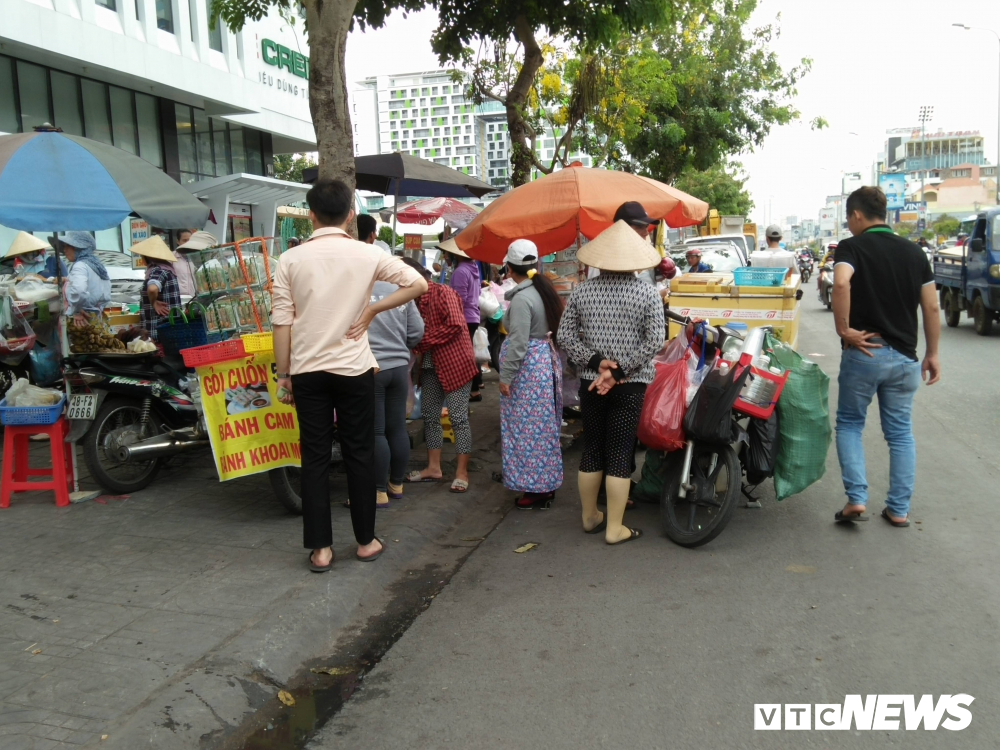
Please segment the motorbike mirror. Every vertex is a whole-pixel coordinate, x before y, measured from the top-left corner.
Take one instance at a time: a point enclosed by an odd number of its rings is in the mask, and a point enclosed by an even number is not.
[[[972,252],[982,252],[984,249],[984,242],[982,238],[974,238],[969,241],[969,247]]]

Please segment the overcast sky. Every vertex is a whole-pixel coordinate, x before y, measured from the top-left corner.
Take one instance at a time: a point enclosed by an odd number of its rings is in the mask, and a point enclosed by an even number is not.
[[[842,171],[859,171],[868,178],[877,153],[883,148],[886,129],[918,125],[917,113],[921,105],[933,105],[935,116],[928,129],[980,130],[984,136],[988,161],[996,162],[1000,55],[997,39],[985,31],[966,31],[950,26],[955,22],[1000,30],[1000,0],[839,0],[830,3],[813,0],[762,0],[757,13],[758,23],[766,23],[780,13],[781,36],[774,45],[786,67],[807,56],[813,59],[812,72],[801,81],[795,105],[803,115],[798,123],[775,129],[757,152],[739,156],[750,176],[749,187],[756,205],[753,217],[762,225],[768,218],[779,223],[791,215],[815,218],[827,195],[839,193]],[[347,51],[348,84],[372,75],[435,69],[439,66],[428,41],[437,21],[433,10],[403,16],[400,12],[391,16],[383,29],[350,35]],[[807,124],[817,115],[831,123],[828,129],[814,133]]]

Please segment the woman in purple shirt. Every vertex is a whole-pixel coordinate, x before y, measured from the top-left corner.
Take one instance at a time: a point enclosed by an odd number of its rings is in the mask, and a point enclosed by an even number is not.
[[[448,258],[455,268],[452,274],[450,283],[452,288],[462,300],[465,318],[472,338],[480,324],[479,296],[481,289],[481,279],[478,264],[470,258],[453,243],[448,243],[447,247],[442,247],[448,254]],[[478,373],[473,380],[470,401],[475,402],[481,401],[482,376]]]

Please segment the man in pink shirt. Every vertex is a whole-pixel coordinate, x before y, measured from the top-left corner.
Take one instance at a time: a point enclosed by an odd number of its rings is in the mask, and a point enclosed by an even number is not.
[[[282,402],[296,405],[302,450],[302,498],[305,547],[312,550],[308,561],[313,572],[327,572],[333,563],[329,476],[336,410],[337,428],[347,472],[352,523],[358,546],[357,559],[371,562],[383,552],[383,545],[375,536],[376,490],[374,447],[375,359],[368,344],[367,329],[376,314],[405,304],[428,290],[423,277],[400,260],[353,238],[346,231],[354,216],[354,193],[342,181],[319,180],[306,195],[315,232],[306,242],[285,252],[279,259],[274,279],[272,318],[279,393]],[[400,289],[370,305],[374,282],[389,281]]]

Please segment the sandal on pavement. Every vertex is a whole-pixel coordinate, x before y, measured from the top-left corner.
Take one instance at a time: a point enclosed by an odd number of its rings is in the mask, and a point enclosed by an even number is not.
[[[481,393],[472,396],[471,395],[469,399],[470,403],[478,403],[483,401],[483,398]]]
[[[405,481],[411,483],[438,482],[443,481],[443,477],[421,477],[421,471],[415,470],[412,471],[406,476]]]
[[[316,564],[313,560],[314,551],[309,553],[308,560],[309,567],[312,572],[318,573],[322,573],[330,571],[335,560],[333,556],[327,565],[323,566]]]
[[[450,492],[458,494],[466,493],[469,488],[469,481],[456,478],[452,483],[450,487]]]
[[[390,482],[387,487],[387,494],[390,500],[399,500],[403,498],[403,493],[404,489],[402,485],[395,485]]]
[[[869,517],[866,515],[861,513],[853,514],[846,514],[841,510],[836,512],[835,517],[835,522],[840,523],[852,523],[857,521],[864,522],[868,521]]]
[[[897,521],[892,519],[888,514],[886,509],[881,510],[881,517],[894,527],[902,528],[911,526],[908,517],[902,521]]]
[[[641,529],[629,529],[630,533],[630,536],[624,539],[617,542],[605,542],[610,545],[614,546],[632,541],[637,539],[641,537],[643,533]]]
[[[380,543],[381,547],[378,552],[366,557],[361,556],[356,554],[357,559],[362,562],[372,562],[382,554],[386,550],[385,543],[380,538],[376,537],[374,538]]]
[[[585,534],[596,534],[606,529],[607,523],[607,519],[606,515],[602,518],[601,522],[596,525],[590,530],[584,529]]]
[[[555,491],[543,493],[534,493],[526,492],[515,500],[515,507],[522,510],[545,509],[549,509],[554,499]]]

